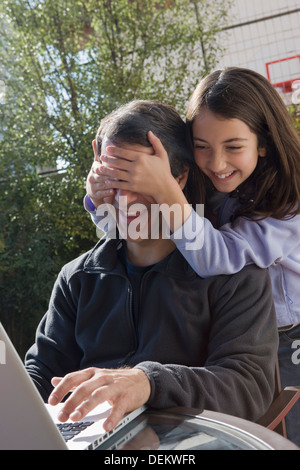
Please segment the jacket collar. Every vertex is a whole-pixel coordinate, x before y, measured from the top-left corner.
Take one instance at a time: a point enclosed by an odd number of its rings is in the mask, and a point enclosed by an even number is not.
[[[122,245],[126,241],[118,239],[111,239],[107,237],[101,239],[89,253],[84,264],[84,271],[91,273],[108,273],[125,275],[125,269],[118,255],[118,251],[121,249]],[[177,248],[173,252],[152,267],[151,270],[162,272],[166,275],[178,278],[193,278],[197,276],[193,270],[181,254]]]
[[[84,271],[89,272],[113,272],[120,269],[120,263],[118,255],[118,251],[122,245],[122,241],[118,239],[111,239],[107,237],[101,239],[89,253],[84,264]]]

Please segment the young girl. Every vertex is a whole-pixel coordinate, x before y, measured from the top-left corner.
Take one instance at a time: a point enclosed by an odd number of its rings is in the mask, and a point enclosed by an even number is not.
[[[190,178],[197,179],[202,189],[201,203],[205,203],[205,220],[201,218],[193,209],[182,211],[182,219],[178,226],[171,226],[172,239],[196,272],[204,278],[213,275],[235,273],[248,264],[254,263],[269,270],[272,283],[279,331],[280,343],[278,355],[282,386],[300,385],[300,143],[287,110],[280,97],[267,79],[251,70],[238,68],[228,68],[222,71],[215,71],[201,81],[192,95],[187,112],[187,126],[193,143],[195,160],[199,168],[199,174],[191,173]],[[135,152],[118,148],[109,148],[114,157],[100,156],[104,165],[95,166],[88,177],[87,190],[96,206],[103,201],[103,197],[112,196],[114,189],[125,189],[154,196],[158,204],[179,204],[183,207],[188,203],[170,172],[167,155],[159,141],[150,132],[149,135],[156,158],[150,161]],[[300,401],[286,417],[288,437],[300,446]],[[146,164],[148,177],[139,178],[139,174],[145,175]]]

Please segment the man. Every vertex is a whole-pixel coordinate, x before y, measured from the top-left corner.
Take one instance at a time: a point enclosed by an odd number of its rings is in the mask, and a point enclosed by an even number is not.
[[[114,196],[113,209],[119,226],[127,227],[140,216],[149,223],[145,236],[139,236],[139,231],[124,238],[106,236],[90,251],[64,266],[55,283],[48,310],[38,328],[36,342],[27,353],[25,363],[28,371],[44,399],[55,405],[71,392],[61,411],[60,420],[80,420],[99,403],[108,399],[113,405],[111,414],[105,424],[107,430],[112,429],[124,414],[145,404],[158,408],[182,406],[219,411],[255,421],[265,412],[273,398],[275,361],[277,352],[277,333],[271,288],[267,272],[254,266],[249,266],[236,275],[203,279],[196,275],[169,238],[163,236],[161,229],[161,218],[158,218],[158,237],[151,238],[153,198],[139,194],[117,190]],[[100,126],[94,146],[95,156],[110,152],[112,143],[142,151],[151,162],[155,158],[148,137],[150,131],[159,138],[167,151],[174,180],[184,189],[188,176],[188,166],[193,166],[193,157],[186,140],[185,126],[175,109],[157,102],[137,101],[124,106],[107,117]],[[136,204],[140,207],[138,211],[131,209]]]

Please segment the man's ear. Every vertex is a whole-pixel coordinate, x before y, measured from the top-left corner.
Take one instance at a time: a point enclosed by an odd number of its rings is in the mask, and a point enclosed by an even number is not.
[[[188,178],[189,172],[189,168],[187,167],[186,166],[184,172],[177,177],[176,176],[176,181],[177,181],[181,189],[183,190],[186,184]]]

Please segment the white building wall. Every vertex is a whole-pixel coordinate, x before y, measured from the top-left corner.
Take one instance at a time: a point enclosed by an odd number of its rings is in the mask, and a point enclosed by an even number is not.
[[[270,79],[273,84],[290,81],[294,82],[300,79],[300,0],[234,0],[231,10],[231,21],[229,27],[221,33],[220,38],[225,48],[225,54],[220,60],[218,66],[239,66],[253,69]],[[269,78],[267,71],[267,64],[282,59],[289,59],[284,61],[269,65]],[[290,103],[291,93],[284,93],[285,100]],[[277,89],[283,94],[283,88]],[[296,59],[289,58],[296,57]]]

